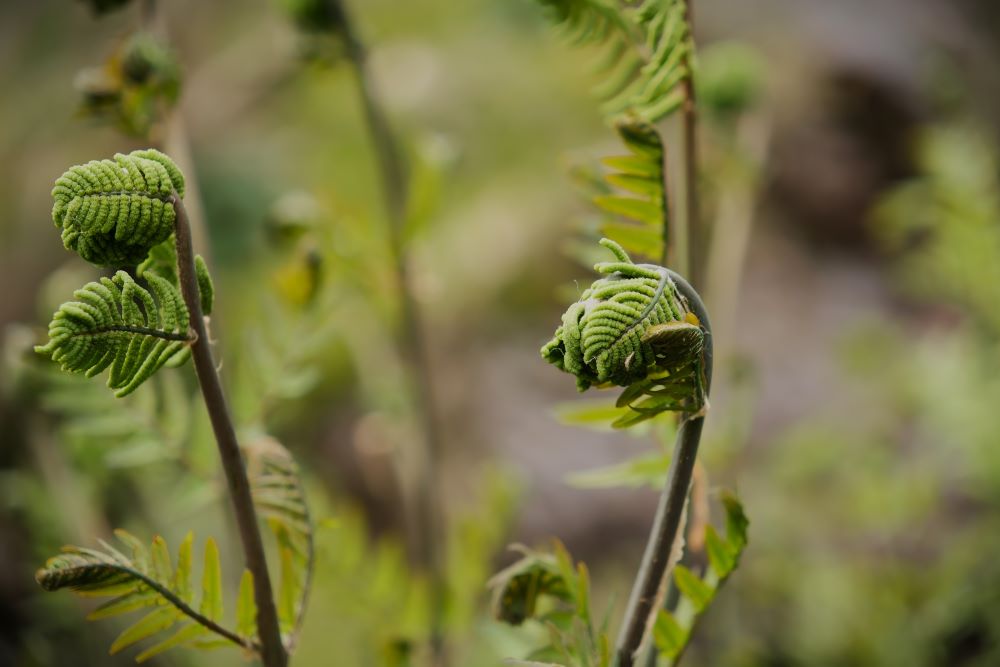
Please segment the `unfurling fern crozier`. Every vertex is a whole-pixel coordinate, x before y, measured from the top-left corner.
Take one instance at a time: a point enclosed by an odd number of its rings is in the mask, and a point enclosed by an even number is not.
[[[62,239],[65,247],[76,252],[87,261],[100,266],[119,267],[133,267],[145,260],[150,249],[169,238],[174,230],[176,212],[172,204],[174,193],[182,197],[184,193],[184,179],[179,169],[169,157],[153,149],[133,151],[129,155],[116,154],[113,159],[97,160],[72,167],[58,179],[52,192],[54,203],[52,211],[53,222],[62,230]]]
[[[552,340],[541,349],[541,356],[558,368],[576,376],[578,388],[583,391],[592,386],[619,386],[627,388],[618,401],[619,406],[628,405],[637,415],[618,426],[627,425],[667,410],[693,411],[703,406],[705,389],[703,359],[705,333],[698,318],[690,309],[667,269],[652,264],[635,264],[617,243],[604,238],[600,243],[614,254],[617,261],[596,264],[595,270],[606,275],[593,283],[566,312]]]

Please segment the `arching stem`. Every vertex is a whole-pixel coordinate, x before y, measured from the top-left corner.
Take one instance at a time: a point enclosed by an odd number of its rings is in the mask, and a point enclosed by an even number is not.
[[[705,384],[705,404],[698,412],[684,415],[677,437],[677,443],[667,481],[660,498],[650,535],[626,610],[616,649],[616,667],[632,667],[635,662],[635,654],[640,647],[650,624],[650,618],[657,610],[658,593],[669,568],[674,545],[679,535],[707,409],[707,398],[711,383],[713,356],[711,327],[707,311],[699,295],[684,278],[670,270],[670,276],[700,322],[705,334],[703,365]]]
[[[189,219],[180,197],[175,193],[171,199],[176,212],[175,234],[180,286],[190,317],[190,325],[197,337],[192,346],[192,355],[200,387],[211,422],[234,509],[247,567],[253,576],[261,659],[265,667],[286,667],[288,660],[282,641],[275,602],[267,567],[265,552],[246,470],[227,403],[212,355],[208,334],[205,326],[196,276]]]

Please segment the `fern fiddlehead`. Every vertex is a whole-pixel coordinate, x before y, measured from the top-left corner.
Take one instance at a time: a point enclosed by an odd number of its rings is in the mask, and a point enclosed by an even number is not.
[[[173,232],[177,214],[170,200],[175,191],[181,198],[184,193],[184,177],[170,158],[154,149],[133,151],[129,155],[116,154],[113,159],[97,160],[72,167],[58,179],[52,192],[54,203],[52,213],[53,221],[62,231],[62,239],[65,247],[78,253],[83,259],[96,265],[113,267],[134,266],[143,261],[152,247],[168,239]]]
[[[706,333],[700,320],[679,290],[674,275],[668,269],[650,264],[634,264],[619,244],[604,238],[600,243],[615,255],[616,261],[597,264],[594,269],[606,276],[593,283],[566,312],[552,340],[541,349],[542,357],[557,367],[576,376],[578,388],[582,391],[592,386],[626,386],[618,406],[628,405],[634,413],[616,422],[616,426],[626,426],[668,410],[695,411],[703,405],[705,390],[705,365],[703,359]]]

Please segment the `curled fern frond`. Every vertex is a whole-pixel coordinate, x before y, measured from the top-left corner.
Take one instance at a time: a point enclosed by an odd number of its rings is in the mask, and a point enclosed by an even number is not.
[[[278,595],[278,607],[279,621],[286,646],[290,651],[294,648],[308,602],[314,569],[314,528],[298,466],[291,454],[280,442],[269,436],[263,436],[253,441],[245,450],[254,503],[259,515],[267,521],[278,545],[281,579]]]
[[[595,269],[606,276],[594,282],[566,312],[553,338],[541,351],[542,357],[559,368],[576,376],[578,388],[582,391],[594,385],[627,387],[617,402],[620,407],[627,405],[636,413],[616,422],[616,426],[625,426],[667,410],[698,410],[704,401],[703,360],[704,332],[698,319],[691,311],[667,269],[649,264],[634,264],[619,244],[603,238],[600,243],[615,255],[617,261],[596,264]]]
[[[574,43],[580,45],[596,45],[604,51],[597,71],[603,79],[594,92],[605,102],[604,112],[611,118],[630,117],[652,123],[668,115],[681,106],[684,97],[679,84],[690,76],[689,56],[691,48],[689,27],[686,19],[685,0],[647,0],[638,7],[629,7],[624,3],[613,0],[539,0],[540,4],[548,8],[554,21],[563,27]]]
[[[49,327],[49,343],[35,348],[37,352],[48,355],[65,370],[92,377],[111,367],[108,384],[119,397],[129,394],[168,362],[178,365],[187,359],[193,340],[189,332],[189,313],[179,290],[166,280],[149,272],[144,276],[153,293],[143,288],[125,272],[119,271],[113,277],[90,283],[73,294],[78,300],[64,303],[54,315]]]
[[[145,260],[150,249],[169,238],[173,232],[176,213],[172,201],[175,191],[178,196],[184,195],[184,177],[169,157],[153,149],[133,151],[129,155],[118,154],[112,159],[93,161],[71,168],[58,179],[52,192],[54,200],[52,216],[56,226],[62,229],[62,239],[65,247],[76,252],[87,261],[100,266],[134,266]]]
[[[118,530],[116,535],[132,554],[128,556],[103,541],[104,551],[74,546],[64,547],[63,553],[52,558],[36,574],[36,580],[46,592],[67,589],[87,597],[113,597],[88,615],[89,620],[103,619],[147,608],[153,608],[134,624],[125,629],[111,645],[112,654],[167,630],[175,630],[171,635],[138,654],[135,661],[141,662],[172,648],[180,646],[200,647],[214,645],[218,637],[250,651],[256,651],[256,640],[253,634],[229,630],[221,625],[223,609],[219,553],[214,541],[206,541],[200,601],[195,609],[195,590],[191,583],[193,536],[190,532],[181,543],[174,568],[165,539],[157,536],[150,547],[126,531]],[[242,619],[254,610],[247,604],[242,585],[236,618]],[[240,620],[240,628],[253,628]]]

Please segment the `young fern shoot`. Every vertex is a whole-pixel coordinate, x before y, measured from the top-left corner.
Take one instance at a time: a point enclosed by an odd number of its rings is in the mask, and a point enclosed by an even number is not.
[[[616,258],[593,267],[602,275],[568,308],[552,340],[541,349],[542,358],[576,377],[578,389],[624,387],[615,404],[619,411],[612,425],[621,429],[675,411],[681,417],[671,466],[612,656],[603,650],[582,654],[565,651],[563,633],[552,617],[540,616],[555,636],[552,649],[571,664],[632,667],[651,633],[664,663],[673,665],[683,652],[696,619],[735,567],[746,541],[746,520],[735,498],[725,504],[730,518],[725,539],[711,530],[711,566],[703,578],[677,564],[683,552],[683,525],[694,466],[707,410],[712,371],[712,336],[708,313],[699,295],[684,277],[660,264],[688,267],[688,238],[697,214],[694,109],[689,5],[685,0],[648,0],[637,4],[616,0],[539,0],[576,45],[597,47],[603,54],[597,70],[604,79],[596,91],[606,116],[613,123],[630,154],[604,159],[611,195],[604,187],[592,201],[608,215],[601,242]],[[683,110],[684,148],[682,153],[686,225],[678,227],[674,217],[664,141],[655,124]],[[660,610],[670,571],[681,594],[682,607]],[[548,594],[580,606],[563,576]],[[657,260],[659,264],[636,264],[625,250]],[[505,588],[509,602],[519,600]]]
[[[104,543],[105,552],[69,546],[63,555],[51,559],[36,577],[45,590],[68,588],[86,595],[117,595],[91,617],[104,617],[153,605],[156,609],[125,631],[112,646],[112,653],[182,622],[175,634],[138,656],[140,661],[174,646],[205,646],[205,633],[213,633],[260,656],[265,667],[285,667],[287,659],[250,484],[211,350],[204,317],[213,306],[214,291],[204,261],[193,254],[190,225],[183,205],[184,177],[170,158],[150,148],[70,168],[55,184],[53,217],[66,247],[95,265],[120,269],[112,277],[93,282],[74,293],[77,300],[61,305],[49,327],[49,343],[36,349],[59,362],[64,370],[95,376],[110,367],[108,384],[121,397],[133,391],[165,365],[179,365],[192,357],[215,436],[234,508],[247,566],[241,585],[235,631],[222,627],[217,550],[210,540],[206,547],[205,582],[200,611],[194,612],[188,579],[191,557],[190,538],[183,543],[174,572],[165,543],[157,537],[151,551],[126,533],[118,534],[133,550],[130,558]],[[257,495],[271,508],[285,506],[284,520],[290,511],[265,483]],[[296,518],[308,523],[308,513],[295,506]],[[291,613],[301,615],[304,600]],[[294,467],[281,468],[294,478]]]

